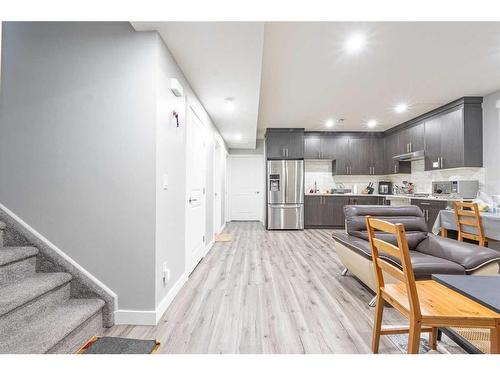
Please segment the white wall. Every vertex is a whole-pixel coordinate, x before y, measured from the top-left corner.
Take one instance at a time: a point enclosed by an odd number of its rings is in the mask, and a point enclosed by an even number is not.
[[[206,158],[206,245],[210,244],[213,239],[214,218],[213,189],[213,151],[215,138],[222,144],[222,151],[225,152],[225,144],[198,98],[160,36],[154,32],[157,47],[156,110],[157,115],[156,122],[156,239],[155,247],[156,299],[156,307],[162,309],[169,305],[164,302],[172,298],[171,289],[179,286],[185,276],[185,227],[186,165],[186,111],[187,105],[192,107],[207,129],[206,146],[207,153]],[[175,97],[169,88],[171,78],[176,78],[184,88],[184,97],[180,98]],[[163,283],[162,276],[163,272],[162,267],[164,261],[167,265],[171,272],[171,278],[167,285]],[[174,109],[179,115],[179,125],[178,129],[172,114]],[[168,177],[168,189],[163,189],[163,177],[166,173]]]
[[[483,106],[483,162],[486,169],[485,178],[485,191],[490,194],[500,194],[500,90],[484,97]]]

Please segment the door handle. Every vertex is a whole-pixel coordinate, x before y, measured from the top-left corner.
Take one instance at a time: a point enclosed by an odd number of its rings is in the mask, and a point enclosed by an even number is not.
[[[198,201],[199,200],[195,198],[191,198],[190,196],[189,200],[189,204],[190,203]]]
[[[257,191],[254,193],[259,194],[260,194],[260,191]]]

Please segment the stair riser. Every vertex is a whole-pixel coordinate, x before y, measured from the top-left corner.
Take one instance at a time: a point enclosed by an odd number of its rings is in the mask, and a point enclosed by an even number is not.
[[[63,286],[55,289],[39,297],[0,317],[0,332],[7,332],[7,330],[11,330],[15,331],[20,328],[33,319],[37,319],[37,316],[44,313],[44,311],[58,304],[60,304],[68,300],[70,296],[70,284],[68,283]]]
[[[34,256],[32,257],[15,262],[2,266],[0,266],[0,285],[4,283],[20,280],[26,277],[35,273],[36,265],[36,257]]]
[[[56,354],[69,354],[74,353],[78,350],[93,336],[101,335],[103,331],[103,324],[102,309],[85,322],[70,333],[62,340],[48,351],[47,353]]]

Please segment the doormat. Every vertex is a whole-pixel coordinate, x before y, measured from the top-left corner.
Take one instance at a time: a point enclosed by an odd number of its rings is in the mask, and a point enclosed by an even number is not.
[[[79,354],[154,354],[159,350],[160,344],[157,340],[145,340],[125,338],[115,337],[102,337],[94,336],[76,352]]]
[[[222,233],[215,236],[215,242],[229,242],[233,241],[233,237],[231,234],[227,233]]]

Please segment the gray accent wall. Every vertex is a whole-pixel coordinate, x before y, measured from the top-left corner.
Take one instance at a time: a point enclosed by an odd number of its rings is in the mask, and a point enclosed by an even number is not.
[[[486,168],[485,173],[485,191],[490,194],[500,194],[500,154],[499,150],[500,144],[500,90],[484,97],[483,102],[483,166]]]
[[[27,23],[3,22],[2,78],[0,96],[0,202],[48,239],[117,294],[119,309],[150,310],[155,308],[154,266],[155,262],[155,131],[156,112],[155,59],[157,48],[156,33],[136,33],[128,23]]]
[[[0,202],[40,233],[118,295],[118,310],[152,311],[157,308],[180,279],[185,276],[186,186],[186,106],[191,105],[207,128],[206,244],[213,240],[213,150],[215,138],[221,139],[211,120],[160,36],[155,32],[137,32],[126,22],[94,23],[29,23],[3,22],[3,53],[0,103]],[[184,88],[184,97],[176,98],[169,89],[171,78],[176,78]],[[162,266],[165,261],[171,273],[170,281],[164,283]],[[172,115],[173,109],[179,113],[179,128]],[[169,181],[164,188],[164,175]]]

